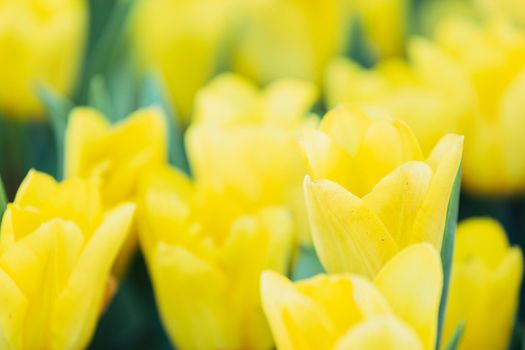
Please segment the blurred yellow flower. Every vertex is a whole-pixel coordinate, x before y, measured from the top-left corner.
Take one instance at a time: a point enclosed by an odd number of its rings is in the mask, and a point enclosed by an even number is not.
[[[493,195],[504,195],[525,191],[525,140],[522,132],[525,128],[525,52],[525,31],[502,21],[493,21],[484,26],[466,20],[451,20],[443,23],[438,29],[436,37],[437,44],[451,57],[455,60],[463,72],[463,76],[458,74],[455,81],[467,80],[470,84],[474,101],[470,116],[464,120],[460,133],[464,134],[466,140],[463,166],[464,174],[463,178],[466,188],[479,193]]]
[[[243,9],[240,13],[244,20],[241,24],[240,38],[234,54],[234,70],[260,83],[267,83],[276,79],[289,77],[307,80],[313,82],[320,82],[325,64],[332,56],[343,53],[349,40],[350,28],[349,9],[345,0],[272,0],[268,1],[246,1],[241,4]]]
[[[13,204],[9,204],[3,218],[0,239],[0,341],[0,349],[85,349],[93,334],[101,310],[105,302],[106,289],[112,265],[128,233],[132,221],[135,205],[123,204],[107,212],[103,211],[97,183],[74,178],[58,184],[50,176],[32,170],[21,184]]]
[[[413,39],[409,45],[409,63],[398,60],[387,60],[369,72],[350,62],[340,59],[331,63],[327,71],[326,88],[329,105],[333,106],[343,102],[377,105],[396,117],[404,120],[412,127],[422,144],[424,151],[429,151],[434,143],[448,131],[465,135],[465,153],[463,165],[463,182],[467,190],[485,195],[507,195],[525,192],[525,144],[521,133],[525,128],[525,74],[525,31],[503,21],[493,21],[483,26],[467,20],[455,18],[444,21],[437,29],[435,44],[422,39]]]
[[[317,90],[313,84],[294,80],[279,80],[269,85],[266,89],[259,91],[254,85],[240,77],[229,74],[225,74],[218,77],[198,93],[196,101],[196,121],[188,130],[186,137],[186,144],[192,171],[199,183],[210,191],[218,193],[226,193],[248,212],[267,206],[282,205],[292,209],[303,242],[309,242],[309,232],[302,188],[302,183],[306,169],[306,164],[297,140],[299,130],[306,127],[308,123],[316,123],[316,118],[305,118],[318,96]]]
[[[236,215],[234,196],[210,194],[190,182],[185,176],[173,169],[163,168],[152,172],[148,178],[144,180],[138,221],[141,242],[148,264],[155,291],[156,299],[164,325],[173,343],[180,349],[271,349],[273,342],[260,305],[259,280],[261,271],[268,269],[286,273],[289,268],[294,240],[294,228],[291,216],[286,208],[274,207],[262,208],[250,214]]]
[[[410,6],[413,4],[408,0],[347,0],[354,8],[355,15],[359,16],[363,29],[363,34],[371,46],[376,57],[401,56],[404,51],[404,47],[409,25]]]
[[[443,280],[440,258],[435,249],[427,243],[418,243],[410,246],[395,255],[382,269],[373,283],[359,276],[350,274],[322,275],[294,283],[274,272],[263,272],[261,289],[263,307],[279,350],[348,349],[380,349],[384,350],[405,349],[435,349],[438,312]]]
[[[111,126],[107,119],[93,108],[75,108],[71,113],[66,131],[65,152],[65,177],[99,178],[102,183],[102,192],[104,203],[108,208],[124,201],[134,201],[136,188],[140,175],[153,166],[167,162],[167,147],[165,118],[160,110],[155,108],[146,108],[137,111],[115,125]]]
[[[43,109],[36,94],[36,85],[41,84],[47,86],[59,93],[67,95],[71,94],[73,89],[84,46],[87,21],[87,2],[82,0],[37,1],[18,0],[5,0],[0,2],[0,85],[0,114],[11,117],[23,119],[39,119],[43,117]]]
[[[179,120],[184,125],[188,124],[192,109],[194,96],[197,90],[207,82],[218,69],[225,45],[235,1],[209,0],[140,0],[134,14],[132,27],[134,44],[139,62],[145,69],[152,69],[158,72],[167,89],[170,100],[175,108]]]
[[[334,59],[327,67],[325,84],[326,98],[329,106],[334,107],[342,103],[348,103],[377,106],[387,111],[394,117],[405,121],[415,133],[425,153],[429,153],[442,136],[449,132],[458,132],[461,120],[471,111],[472,94],[469,95],[469,87],[467,82],[456,78],[462,74],[461,69],[449,58],[427,40],[421,39],[412,39],[408,45],[409,62],[398,58],[383,60],[373,69],[368,70],[345,58]]]
[[[450,133],[441,139],[429,155],[425,158],[414,135],[404,122],[341,105],[327,114],[320,124],[320,130],[305,130],[302,143],[310,165],[310,171],[313,181],[307,176],[305,183],[306,200],[314,245],[323,265],[328,272],[353,272],[373,278],[387,261],[401,249],[415,242],[429,242],[439,251],[442,241],[447,209],[454,181],[461,162],[463,138]]]
[[[523,272],[523,263],[521,250],[517,247],[509,247],[504,229],[494,220],[486,218],[474,218],[462,222],[458,227],[451,279],[451,283],[443,334],[445,341],[450,338],[459,322],[467,322],[464,331],[461,337],[458,349],[495,349],[507,349],[511,337],[515,313],[518,303],[520,286]]]

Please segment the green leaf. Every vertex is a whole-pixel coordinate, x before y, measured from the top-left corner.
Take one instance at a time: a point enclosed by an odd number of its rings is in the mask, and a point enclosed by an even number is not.
[[[8,200],[6,195],[2,179],[0,177],[0,221],[7,207]]]
[[[292,280],[299,280],[311,277],[318,274],[325,272],[313,247],[301,246],[299,252],[297,261],[294,269],[292,273]]]
[[[364,32],[363,21],[359,15],[355,15],[352,19],[349,30],[350,32],[349,39],[348,52],[348,56],[362,66],[368,68],[372,67],[376,62],[377,58],[369,44],[367,40]]]
[[[459,203],[461,184],[461,165],[455,178],[447,211],[446,221],[441,252],[441,259],[442,263],[444,280],[443,281],[443,288],[439,311],[437,340],[436,343],[436,349],[440,349],[441,338],[447,303],[450,281],[450,277],[452,266],[456,227],[457,227]]]
[[[67,122],[70,111],[74,107],[73,103],[64,97],[57,94],[44,86],[38,86],[37,89],[38,96],[45,107],[51,123],[53,132],[55,138],[57,153],[57,180],[62,180],[63,176],[64,158],[64,150],[65,134],[67,126]]]
[[[450,341],[449,342],[444,348],[444,350],[455,350],[457,349],[465,328],[465,324],[464,322],[460,322],[457,326]]]
[[[115,117],[116,118],[112,103],[106,81],[103,76],[97,75],[92,78],[89,88],[88,101],[88,105],[95,108],[104,114],[111,122],[116,122]]]
[[[164,91],[160,82],[156,76],[150,74],[145,77],[141,99],[141,106],[156,106],[162,109],[166,118],[166,124],[168,128],[168,151],[170,164],[175,166],[189,174],[189,166],[184,148],[183,133],[176,120],[175,114],[165,98]]]

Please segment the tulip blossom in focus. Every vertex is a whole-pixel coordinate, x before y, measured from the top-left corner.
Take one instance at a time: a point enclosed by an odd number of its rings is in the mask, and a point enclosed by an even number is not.
[[[0,348],[12,350],[53,349],[85,349],[89,344],[102,309],[107,302],[107,291],[111,268],[128,234],[132,222],[135,205],[123,204],[104,212],[97,183],[73,178],[58,184],[47,174],[31,171],[21,185],[13,203],[9,204],[2,221],[0,240]]]
[[[264,310],[270,324],[278,349],[283,350],[299,350],[330,349],[339,350],[356,349],[409,350],[424,349],[431,350],[435,348],[438,311],[440,301],[443,278],[440,259],[434,247],[426,243],[419,243],[406,248],[393,257],[381,270],[373,282],[357,275],[347,274],[320,275],[294,283],[274,272],[265,272],[262,276],[262,298]]]
[[[330,273],[351,272],[373,278],[387,261],[404,247],[417,242],[428,242],[440,251],[443,236],[447,210],[454,181],[458,173],[461,160],[463,137],[452,134],[446,135],[437,144],[427,157],[423,154],[411,129],[403,121],[390,119],[379,112],[372,112],[341,105],[327,114],[322,121],[318,130],[305,130],[302,143],[310,165],[311,180],[308,176],[305,182],[305,193],[313,240],[316,250],[325,269]]]

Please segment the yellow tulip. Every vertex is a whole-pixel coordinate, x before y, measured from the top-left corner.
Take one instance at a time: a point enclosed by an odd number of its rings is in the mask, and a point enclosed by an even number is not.
[[[412,129],[420,142],[423,152],[429,153],[442,136],[449,132],[458,132],[461,121],[471,110],[473,96],[469,91],[469,86],[466,81],[458,78],[462,75],[461,69],[454,64],[453,60],[442,53],[428,40],[420,39],[412,39],[408,45],[408,61],[394,58],[381,61],[374,69],[368,70],[345,58],[336,58],[327,66],[325,86],[328,105],[334,107],[342,103],[349,103],[365,105],[378,106],[387,111],[395,118],[404,120]]]
[[[239,77],[228,74],[217,78],[199,93],[196,100],[196,122],[188,129],[186,141],[190,164],[194,175],[201,185],[216,193],[226,193],[235,198],[239,206],[244,207],[246,213],[265,206],[282,205],[287,206],[293,211],[303,242],[309,242],[309,232],[302,188],[302,182],[307,168],[297,140],[297,134],[310,120],[304,119],[317,97],[317,90],[313,84],[292,80],[282,80],[274,82],[261,91],[247,81]]]
[[[14,203],[9,204],[2,221],[0,240],[0,329],[0,348],[9,350],[28,349],[85,349],[92,336],[103,305],[111,268],[120,249],[127,236],[132,221],[135,205],[123,204],[107,212],[103,209],[97,184],[75,178],[58,184],[48,175],[31,170],[18,191]]]
[[[466,140],[463,167],[463,182],[467,190],[483,195],[502,196],[523,193],[525,189],[525,146],[521,131],[525,129],[524,101],[525,97],[525,31],[502,21],[494,21],[482,27],[464,19],[445,20],[438,28],[435,43],[420,39],[413,39],[409,46],[409,62],[390,60],[381,64],[372,71],[365,71],[349,61],[339,60],[332,63],[327,71],[327,92],[329,104],[333,106],[345,102],[376,105],[408,123],[421,141],[424,151],[429,151],[441,136],[451,132],[465,135]]]
[[[474,101],[469,117],[464,122],[462,132],[467,140],[463,165],[464,175],[464,184],[467,189],[483,194],[494,195],[505,195],[525,192],[525,141],[521,132],[525,127],[525,31],[506,22],[498,21],[492,22],[482,27],[476,23],[463,20],[445,21],[438,29],[436,40],[441,49],[456,61],[466,79],[459,75],[456,80],[465,79],[469,80]]]
[[[154,287],[157,303],[165,329],[176,346],[182,349],[270,349],[273,342],[261,308],[259,294],[259,279],[261,271],[270,269],[284,273],[289,269],[291,250],[294,243],[294,225],[288,210],[280,207],[263,208],[247,214],[236,215],[236,203],[234,197],[224,194],[215,194],[204,191],[176,170],[165,168],[154,171],[144,180],[139,213],[139,229],[142,247],[145,253]]]
[[[241,14],[243,18],[239,42],[234,53],[234,70],[260,83],[267,83],[276,79],[288,77],[308,80],[314,82],[320,82],[324,66],[331,57],[344,52],[350,31],[348,6],[344,0],[315,1],[309,0],[290,0],[278,1],[246,1],[242,3],[243,7]]]
[[[108,208],[123,201],[134,201],[137,183],[142,173],[151,167],[166,162],[167,156],[166,126],[164,117],[161,111],[155,108],[150,108],[139,110],[117,124],[112,126],[103,115],[91,108],[76,108],[71,112],[65,138],[65,177],[99,178],[102,182],[102,192],[104,203]]]
[[[399,120],[392,120],[380,114],[376,115],[341,105],[327,114],[320,124],[320,130],[308,130],[304,133],[302,144],[309,162],[312,181],[308,176],[305,181],[306,202],[312,231],[313,241],[322,264],[329,273],[352,272],[373,278],[387,261],[401,249],[416,242],[430,242],[438,251],[441,247],[448,204],[454,182],[461,160],[463,137],[451,134],[444,136],[426,158],[420,150],[417,140],[406,124]]]
[[[84,46],[87,21],[87,2],[83,0],[40,1],[18,0],[5,0],[0,3],[0,85],[0,114],[21,119],[39,119],[43,117],[43,107],[39,101],[35,91],[38,84],[45,85],[62,94],[68,95],[72,93]]]
[[[451,278],[450,292],[447,308],[443,335],[445,340],[451,337],[457,325],[461,322],[466,322],[465,328],[460,340],[458,349],[464,350],[473,349],[507,349],[511,337],[515,313],[518,303],[520,286],[523,272],[523,262],[521,250],[517,247],[510,247],[504,230],[499,223],[494,220],[486,218],[475,218],[464,221],[458,226]]]
[[[403,54],[405,41],[407,35],[411,2],[407,0],[377,0],[373,1],[367,0],[346,0],[355,6],[355,14],[360,18],[363,28],[364,37],[368,40],[376,56],[382,57],[395,56],[399,56]]]
[[[380,349],[384,350],[405,349],[435,349],[438,312],[443,278],[440,259],[435,249],[427,243],[419,243],[406,248],[393,257],[382,269],[373,283],[361,276],[349,274],[321,275],[294,283],[274,272],[264,272],[262,276],[261,290],[263,307],[279,350],[349,349],[372,350]]]
[[[139,62],[145,69],[153,69],[159,73],[166,88],[170,99],[179,119],[184,125],[188,124],[192,109],[194,96],[197,90],[209,80],[217,70],[225,48],[225,38],[228,31],[233,5],[233,1],[211,0],[140,0],[138,4],[133,19],[133,40]]]

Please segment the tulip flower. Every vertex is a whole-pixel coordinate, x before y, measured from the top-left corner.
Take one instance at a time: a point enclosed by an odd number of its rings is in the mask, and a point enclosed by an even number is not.
[[[507,195],[525,192],[525,146],[521,131],[525,129],[524,103],[525,99],[525,31],[506,22],[494,21],[483,26],[464,20],[451,20],[441,24],[436,35],[436,40],[439,47],[457,62],[464,75],[458,75],[457,80],[466,79],[470,82],[474,103],[471,113],[463,122],[462,132],[467,140],[463,165],[464,174],[463,181],[466,188],[477,193],[489,195]]]
[[[239,36],[239,42],[235,49],[233,58],[234,70],[260,83],[267,83],[277,79],[290,77],[307,80],[313,82],[320,82],[324,67],[328,60],[335,55],[343,53],[348,42],[350,11],[346,1],[282,0],[284,1],[254,1],[242,2],[242,10],[240,14],[244,19]]]
[[[314,118],[306,119],[309,110],[317,97],[317,91],[312,84],[294,80],[283,80],[274,82],[261,92],[245,79],[227,74],[217,78],[199,93],[196,100],[196,122],[188,130],[186,137],[186,146],[192,171],[199,183],[213,192],[223,192],[235,198],[238,204],[248,211],[267,206],[282,205],[289,207],[294,214],[303,242],[309,242],[309,232],[302,188],[302,182],[307,168],[297,140],[297,133],[311,121],[316,122]]]
[[[355,15],[359,16],[363,29],[363,33],[365,37],[369,42],[375,56],[380,57],[399,56],[403,54],[405,42],[408,30],[409,17],[411,2],[406,0],[378,0],[374,1],[364,0],[347,0],[354,8]]]
[[[330,106],[345,103],[371,104],[381,107],[396,117],[405,120],[413,129],[420,140],[424,151],[429,151],[434,143],[443,135],[451,132],[465,135],[466,140],[463,167],[463,183],[466,189],[477,194],[493,196],[506,196],[525,192],[525,151],[521,130],[525,130],[525,116],[522,112],[525,96],[525,31],[504,21],[493,21],[482,26],[463,19],[449,19],[439,25],[434,43],[421,39],[413,39],[409,46],[409,61],[390,60],[367,72],[349,61],[339,60],[332,63],[327,72],[327,93]]]
[[[142,0],[137,3],[132,22],[132,32],[136,55],[141,66],[145,69],[151,69],[158,72],[166,88],[170,100],[176,111],[180,122],[185,125],[189,123],[192,110],[194,96],[198,89],[206,83],[216,72],[223,56],[233,10],[233,1],[211,0]]]
[[[351,272],[373,278],[387,261],[401,249],[413,243],[429,242],[439,251],[442,243],[447,209],[453,185],[461,160],[463,137],[451,134],[443,137],[428,156],[424,156],[415,137],[409,127],[403,121],[390,119],[380,113],[375,114],[345,106],[341,106],[328,113],[322,121],[319,130],[306,130],[302,143],[310,165],[311,180],[308,176],[305,181],[305,195],[315,248],[325,269],[330,273]]]
[[[167,156],[166,126],[164,117],[161,111],[155,108],[150,108],[139,110],[120,122],[112,126],[103,115],[91,108],[76,108],[71,112],[65,138],[65,177],[99,178],[102,183],[102,192],[104,203],[108,208],[124,201],[133,201],[135,196],[137,181],[143,172],[153,166],[166,162]]]
[[[155,169],[143,182],[138,224],[141,242],[153,283],[157,303],[164,326],[173,344],[182,349],[270,349],[273,342],[261,308],[259,294],[259,279],[261,271],[269,269],[284,273],[289,269],[291,251],[294,241],[294,226],[289,211],[281,207],[262,208],[251,213],[237,215],[235,198],[226,194],[216,194],[205,191],[176,170],[167,168]]]
[[[465,328],[460,340],[458,349],[462,350],[475,349],[507,349],[511,338],[515,313],[518,303],[520,286],[523,273],[523,262],[521,250],[517,247],[510,247],[504,230],[497,221],[487,218],[473,218],[463,222],[458,226],[451,278],[450,293],[446,313],[443,339],[450,339],[457,325],[461,322],[465,322]]]
[[[41,119],[44,115],[44,110],[35,92],[37,84],[42,84],[61,94],[70,95],[73,89],[84,46],[87,21],[87,4],[86,0],[34,1],[6,0],[0,3],[0,85],[0,114],[10,117],[21,119]]]
[[[9,204],[2,221],[0,240],[0,338],[0,348],[9,350],[28,349],[85,349],[91,339],[102,308],[105,302],[106,290],[111,268],[127,235],[133,218],[134,204],[123,204],[104,212],[97,183],[74,178],[58,184],[48,175],[31,170],[20,186],[13,204]]]
[[[334,107],[342,103],[348,103],[377,106],[385,110],[394,117],[405,121],[415,133],[424,152],[429,153],[444,134],[451,132],[459,132],[461,120],[465,118],[471,110],[473,96],[467,81],[456,78],[462,76],[462,71],[453,61],[426,39],[418,38],[408,42],[408,62],[397,58],[383,60],[373,69],[368,70],[345,58],[336,58],[327,66],[325,88],[328,105]]]
[[[435,348],[438,313],[443,277],[439,255],[431,245],[426,243],[419,243],[406,248],[393,257],[382,269],[373,283],[361,276],[350,274],[320,275],[294,283],[274,272],[264,272],[262,276],[261,290],[263,307],[279,350],[318,349],[334,350],[353,349],[426,349],[430,350]]]

